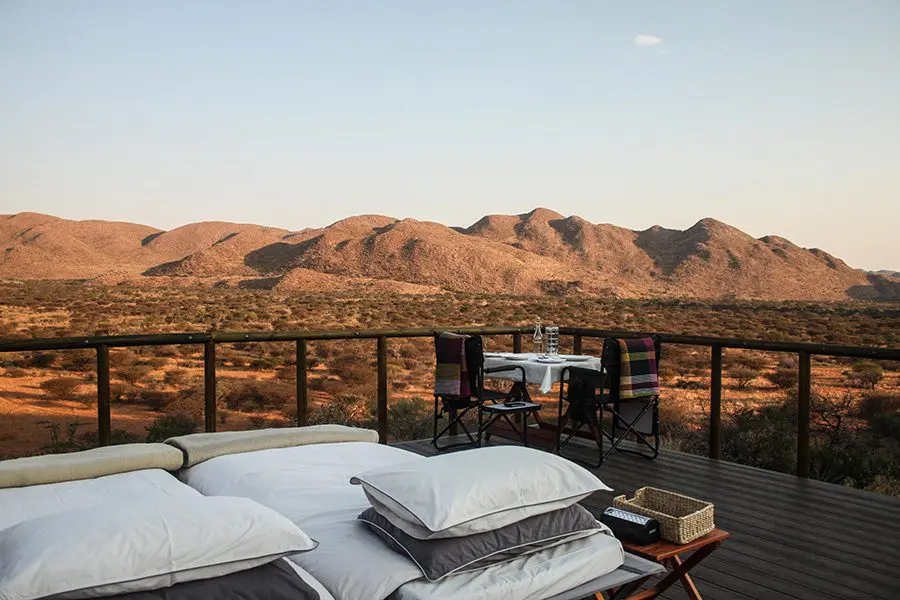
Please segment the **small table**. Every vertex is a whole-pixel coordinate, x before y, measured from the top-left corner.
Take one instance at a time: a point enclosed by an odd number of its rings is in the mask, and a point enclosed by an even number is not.
[[[731,535],[727,532],[716,528],[708,534],[687,544],[677,544],[663,540],[645,546],[623,543],[623,548],[628,552],[663,565],[669,570],[668,574],[652,588],[638,592],[628,597],[628,600],[649,600],[659,596],[679,579],[686,591],[688,597],[692,600],[703,600],[688,572],[716,549]],[[680,554],[694,551],[686,560],[681,561]]]
[[[502,366],[521,366],[525,372],[526,383],[538,385],[542,393],[547,394],[552,390],[553,385],[559,381],[563,370],[567,367],[579,367],[600,370],[602,366],[601,358],[584,355],[557,355],[562,361],[550,363],[538,361],[538,354],[530,353],[500,353],[486,352],[484,365],[485,369]],[[485,373],[485,377],[521,382],[521,374],[519,370],[491,374]]]

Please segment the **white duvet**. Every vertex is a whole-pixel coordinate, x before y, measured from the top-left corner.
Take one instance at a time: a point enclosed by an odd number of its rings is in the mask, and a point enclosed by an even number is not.
[[[245,496],[268,506],[288,517],[319,543],[317,550],[290,558],[314,576],[339,600],[379,600],[391,596],[400,600],[452,600],[477,597],[484,600],[535,599],[547,598],[612,571],[622,564],[622,547],[616,539],[600,534],[477,572],[449,577],[439,583],[428,583],[411,560],[390,550],[355,519],[369,504],[360,486],[351,485],[348,479],[361,472],[402,462],[424,460],[421,456],[401,449],[372,443],[348,442],[266,450],[217,457],[180,472],[181,479],[205,495]]]

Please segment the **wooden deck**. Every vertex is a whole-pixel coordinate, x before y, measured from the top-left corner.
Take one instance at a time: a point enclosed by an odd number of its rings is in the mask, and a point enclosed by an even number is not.
[[[735,600],[758,599],[787,600],[860,599],[900,599],[900,499],[687,454],[665,451],[654,461],[624,453],[616,453],[596,473],[615,493],[597,494],[584,503],[597,514],[611,504],[613,495],[631,494],[640,486],[653,485],[716,503],[716,526],[731,532],[732,537],[692,572],[704,600]],[[436,453],[429,440],[396,444],[425,456]],[[677,584],[662,597],[669,599],[685,599],[685,591]],[[587,445],[573,451],[587,455]],[[510,443],[494,436],[491,443]]]

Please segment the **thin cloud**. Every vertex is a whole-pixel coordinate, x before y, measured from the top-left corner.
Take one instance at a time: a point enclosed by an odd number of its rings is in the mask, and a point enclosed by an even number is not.
[[[638,34],[633,38],[633,42],[635,46],[642,47],[650,47],[659,45],[663,42],[663,38],[656,36],[648,34]]]

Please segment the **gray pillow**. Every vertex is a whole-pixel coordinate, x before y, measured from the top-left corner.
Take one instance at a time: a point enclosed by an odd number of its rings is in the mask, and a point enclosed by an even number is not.
[[[458,537],[423,540],[411,536],[395,526],[372,507],[357,516],[364,523],[393,550],[406,555],[419,567],[426,579],[433,582],[450,575],[481,569],[553,546],[605,531],[605,527],[596,521],[588,511],[577,504],[562,509],[530,517],[518,522],[490,531]]]

